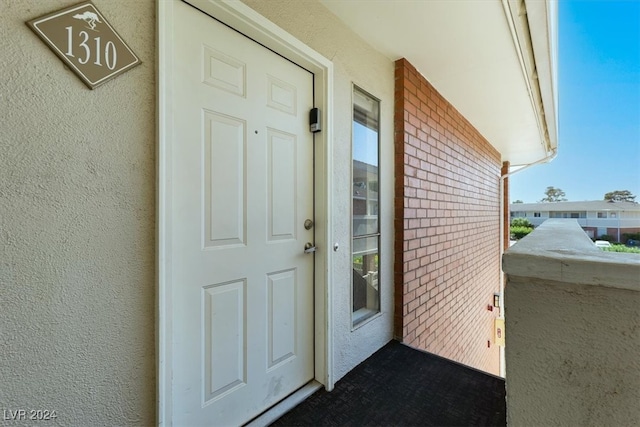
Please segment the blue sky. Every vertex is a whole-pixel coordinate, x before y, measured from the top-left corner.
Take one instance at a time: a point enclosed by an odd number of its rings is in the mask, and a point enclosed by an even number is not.
[[[562,189],[569,201],[601,200],[605,193],[616,190],[630,190],[640,202],[640,1],[634,0],[625,1],[561,0],[559,4],[558,74],[559,126],[559,148],[557,158],[550,163],[536,166],[511,176],[511,201],[521,200],[527,203],[537,202],[545,196],[544,192],[549,185]]]

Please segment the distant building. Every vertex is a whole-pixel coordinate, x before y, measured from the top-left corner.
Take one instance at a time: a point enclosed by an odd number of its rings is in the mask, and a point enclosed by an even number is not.
[[[609,235],[619,242],[624,241],[624,233],[640,233],[640,204],[629,202],[586,201],[582,202],[560,202],[538,203],[520,203],[510,204],[510,218],[526,218],[536,227],[549,218],[559,218],[576,219],[580,225],[591,238],[596,238],[603,235]]]

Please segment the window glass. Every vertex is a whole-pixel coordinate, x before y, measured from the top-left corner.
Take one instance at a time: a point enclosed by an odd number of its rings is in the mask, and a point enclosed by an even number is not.
[[[380,255],[379,251],[380,235],[379,206],[379,101],[354,85],[353,100],[352,159],[352,289],[352,320],[354,326],[380,311],[379,272]]]

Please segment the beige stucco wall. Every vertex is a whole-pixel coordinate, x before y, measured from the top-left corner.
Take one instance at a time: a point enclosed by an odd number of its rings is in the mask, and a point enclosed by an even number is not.
[[[0,410],[39,409],[57,411],[56,425],[153,425],[155,418],[155,278],[154,274],[155,158],[155,2],[151,0],[97,0],[93,2],[141,59],[143,64],[91,92],[26,25],[26,21],[79,2],[60,0],[9,0],[0,3],[0,106],[2,132],[0,136]]]
[[[598,250],[575,221],[549,220],[507,251],[504,257],[504,269],[508,276],[505,297],[506,323],[506,364],[507,424],[517,426],[640,426],[640,297],[640,258],[633,254],[609,253]]]
[[[155,1],[95,0],[95,4],[144,63],[91,92],[25,25],[25,21],[76,3],[66,1],[14,0],[0,3],[0,73],[0,105],[3,121],[0,143],[0,300],[4,302],[0,315],[0,409],[55,409],[60,425],[149,425],[155,421],[155,166]],[[334,351],[334,379],[342,376],[392,337],[393,181],[393,62],[368,46],[318,3],[247,1],[253,7],[334,62],[333,237],[341,248],[335,255],[332,267],[335,293],[331,303],[335,318]],[[381,273],[383,315],[351,332],[350,302],[351,259],[350,255],[351,155],[351,95],[353,82],[382,100],[382,197],[383,257]]]
[[[333,297],[330,301],[334,324],[333,345],[333,378],[337,380],[392,338],[393,316],[393,185],[394,181],[393,144],[394,62],[379,53],[351,31],[334,15],[317,1],[278,0],[243,0],[246,4],[333,62],[334,79],[333,100],[333,161],[331,198],[332,208],[331,213],[333,242],[339,243],[340,248],[333,256],[332,272],[333,276]],[[382,237],[380,274],[381,278],[382,315],[352,331],[351,324],[351,295],[352,261],[350,252],[352,188],[351,176],[352,86],[354,83],[381,100],[380,207]]]

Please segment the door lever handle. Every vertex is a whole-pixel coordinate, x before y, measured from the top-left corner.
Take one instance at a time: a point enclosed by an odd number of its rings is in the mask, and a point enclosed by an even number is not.
[[[304,253],[312,253],[316,251],[316,246],[309,242],[308,241],[305,245],[304,249]]]

